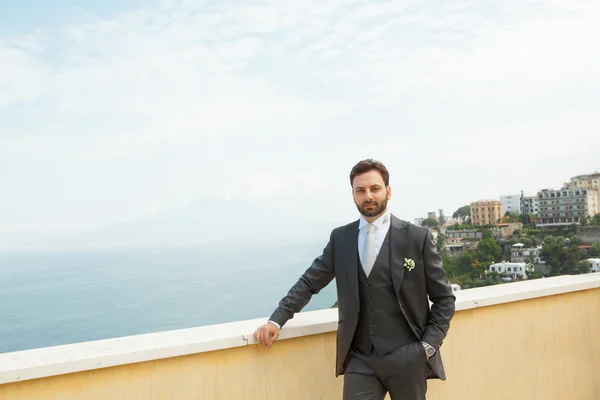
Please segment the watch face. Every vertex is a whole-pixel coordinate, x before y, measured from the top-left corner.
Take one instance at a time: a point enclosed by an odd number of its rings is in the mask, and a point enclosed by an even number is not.
[[[427,349],[426,347],[426,352],[428,356],[433,356],[434,352],[434,349],[429,347]]]

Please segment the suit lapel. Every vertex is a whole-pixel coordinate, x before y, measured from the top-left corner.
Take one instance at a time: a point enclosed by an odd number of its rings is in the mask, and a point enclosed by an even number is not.
[[[390,235],[390,266],[393,284],[397,296],[399,296],[402,281],[404,274],[404,261],[409,242],[408,233],[408,224],[392,215],[391,218]]]
[[[350,289],[358,304],[359,302],[358,279],[358,233],[359,221],[357,221],[348,226],[346,233],[346,237],[345,239],[349,248],[347,255],[346,266],[347,264],[348,281],[350,285]]]

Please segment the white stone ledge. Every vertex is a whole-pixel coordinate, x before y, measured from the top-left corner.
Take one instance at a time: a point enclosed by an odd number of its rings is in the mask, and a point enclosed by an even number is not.
[[[255,344],[253,333],[257,326],[265,322],[264,318],[222,324],[80,343],[0,354],[0,384],[8,383],[154,360]],[[600,288],[600,273],[573,276],[564,276],[457,291],[456,309],[458,311],[571,292],[596,288]],[[338,318],[337,308],[315,311],[298,313],[281,331],[280,340],[303,336],[336,331]]]
[[[593,274],[573,275],[569,275],[503,284],[470,289],[457,292],[456,310],[461,310],[478,307],[490,306],[500,304],[578,291],[596,288],[600,288],[600,273],[591,273]]]

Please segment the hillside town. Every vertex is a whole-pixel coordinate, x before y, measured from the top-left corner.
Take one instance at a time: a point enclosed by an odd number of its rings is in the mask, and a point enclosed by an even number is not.
[[[600,272],[600,172],[575,176],[557,189],[540,189],[535,196],[527,196],[523,193],[501,195],[496,199],[476,200],[454,211],[451,216],[446,216],[443,209],[426,213],[426,217],[416,218],[414,224],[431,227],[438,248],[444,261],[444,267],[456,289],[491,285],[514,281],[560,275]]]

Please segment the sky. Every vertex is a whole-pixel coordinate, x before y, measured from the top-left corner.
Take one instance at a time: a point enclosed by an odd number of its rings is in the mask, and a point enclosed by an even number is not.
[[[0,240],[5,248],[39,238],[76,233],[148,217],[206,197],[254,202],[274,211],[265,215],[265,223],[279,211],[346,223],[358,217],[350,195],[349,170],[359,159],[374,158],[385,163],[391,174],[392,198],[389,209],[407,221],[441,208],[448,214],[472,201],[519,193],[534,195],[540,188],[558,188],[572,176],[600,170],[600,57],[597,40],[600,35],[600,2],[593,0],[362,1],[346,0],[148,1],[0,0]]]

